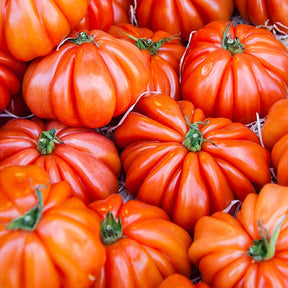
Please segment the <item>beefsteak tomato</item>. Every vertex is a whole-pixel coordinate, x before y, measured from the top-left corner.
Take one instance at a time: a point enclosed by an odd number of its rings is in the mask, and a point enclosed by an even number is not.
[[[94,288],[137,287],[157,288],[164,279],[171,274],[178,273],[190,277],[191,266],[188,260],[188,249],[191,244],[192,240],[189,234],[183,229],[171,221],[168,216],[161,208],[144,203],[138,200],[129,200],[123,204],[122,197],[118,194],[114,194],[102,200],[95,201],[89,205],[89,208],[95,212],[101,220],[101,235],[106,251],[106,260],[105,265],[95,283]]]
[[[91,286],[103,267],[105,260],[105,250],[100,238],[100,231],[98,220],[81,200],[71,196],[71,187],[68,182],[64,181],[52,184],[50,182],[49,175],[42,169],[35,165],[20,166],[16,165],[0,169],[0,271],[0,287],[22,288],[35,287],[40,288],[49,287],[58,288],[63,287],[76,288],[86,288]]]
[[[201,28],[206,24],[212,21],[219,20],[228,21],[234,12],[234,0],[212,0],[208,1],[196,0],[137,0],[136,14],[137,20],[140,27],[146,27],[152,29],[153,31],[162,30],[166,31],[172,34],[182,33],[180,35],[184,42],[188,41],[190,33]]]
[[[257,112],[262,119],[266,116],[271,105],[277,101],[287,97],[288,73],[288,50],[271,32],[245,24],[240,24],[233,27],[232,22],[222,21],[214,21],[194,33],[185,53],[181,69],[181,89],[183,99],[189,100],[197,107],[201,108],[207,116],[228,118],[236,122],[247,124],[257,119]]]
[[[243,124],[233,122],[227,118],[206,118],[201,109],[195,109],[190,101],[176,101],[164,94],[147,95],[142,97],[137,103],[134,109],[115,130],[114,138],[117,146],[122,150],[121,159],[126,177],[126,190],[132,195],[145,202],[162,207],[171,217],[175,223],[192,233],[196,222],[200,218],[213,212],[225,209],[234,199],[243,200],[247,194],[256,192],[265,184],[270,181],[269,167],[270,163],[270,153],[260,145],[259,139],[255,133]]]
[[[262,188],[259,195],[251,193],[245,199],[242,204],[241,210],[236,214],[236,219],[230,215],[221,211],[216,213],[211,216],[206,216],[202,218],[196,223],[193,243],[190,247],[188,252],[189,258],[194,265],[198,266],[201,273],[203,281],[216,288],[232,288],[237,287],[246,288],[250,287],[257,288],[284,288],[288,287],[287,269],[288,265],[288,220],[287,216],[288,206],[288,188],[274,183],[269,183]]]
[[[115,38],[111,35],[100,30],[91,30],[91,31],[75,33],[77,37],[73,38],[73,35],[57,50],[46,56],[32,61],[25,72],[22,85],[24,99],[33,114],[44,119],[57,119],[66,125],[96,128],[102,127],[108,124],[112,118],[121,114],[127,110],[146,89],[149,77],[145,64],[145,58],[137,47],[127,41]]]
[[[36,0],[2,0],[0,8],[0,48],[11,53],[17,59],[23,61],[28,61],[48,54],[60,43],[62,39],[68,36],[72,28],[85,16],[90,0],[76,0],[62,1],[48,0],[44,1]]]
[[[98,133],[93,129],[67,126],[56,120],[49,121],[46,123],[40,119],[12,119],[0,128],[0,170],[7,166],[36,164],[48,172],[52,183],[56,183],[62,180],[69,182],[72,187],[75,196],[88,203],[93,200],[105,198],[109,195],[118,191],[118,179],[121,169],[121,164],[117,149],[112,141],[106,137]]]
[[[235,5],[238,11],[243,18],[250,23],[254,25],[266,25],[268,29],[269,25],[276,33],[288,33],[288,20],[287,16],[288,12],[288,2],[284,0],[252,0],[246,1],[248,0],[235,0]]]

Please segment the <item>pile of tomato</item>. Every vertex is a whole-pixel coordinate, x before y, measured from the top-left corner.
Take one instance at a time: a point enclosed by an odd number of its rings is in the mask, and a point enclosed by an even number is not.
[[[288,38],[288,5],[286,1],[202,0],[46,0],[5,0],[0,9],[0,268],[0,288],[7,288],[75,288],[120,288],[137,287],[158,288],[181,287],[185,288],[288,287],[288,51],[284,41]]]

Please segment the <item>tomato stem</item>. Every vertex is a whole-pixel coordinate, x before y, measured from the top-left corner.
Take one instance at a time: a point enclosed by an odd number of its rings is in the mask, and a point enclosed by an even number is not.
[[[121,220],[119,214],[118,217],[118,221],[117,223],[112,213],[110,212],[108,212],[105,219],[101,222],[101,235],[103,243],[107,245],[115,242],[122,237],[122,225]]]
[[[46,131],[42,131],[38,141],[37,148],[41,155],[48,155],[52,153],[55,147],[55,144],[65,144],[64,142],[59,139],[56,135],[56,130],[54,127],[53,129]]]
[[[285,215],[277,226],[273,233],[271,237],[270,237],[269,233],[265,227],[264,227],[259,219],[258,223],[259,231],[262,238],[253,241],[253,245],[248,249],[248,255],[257,261],[269,260],[273,258],[275,254],[276,247],[276,243],[279,236],[281,226],[287,217],[287,215]]]
[[[232,24],[228,23],[225,28],[223,32],[222,45],[223,48],[227,50],[233,55],[240,53],[242,53],[245,49],[245,48],[244,44],[240,43],[239,38],[237,37],[234,38],[236,39],[232,39],[232,36],[229,34],[228,36],[228,31],[231,25]]]
[[[198,127],[199,124],[206,125],[210,124],[209,123],[209,120],[204,121],[206,122],[199,121],[191,124],[188,119],[186,115],[185,116],[186,122],[187,124],[190,128],[187,134],[186,135],[185,139],[182,144],[190,151],[193,152],[197,152],[201,150],[201,147],[204,141],[210,142],[211,143],[215,146],[217,146],[212,141],[208,139],[204,139],[202,134]]]
[[[155,55],[162,46],[165,43],[175,39],[180,39],[179,34],[175,35],[173,35],[170,37],[165,37],[161,39],[158,41],[153,41],[149,38],[137,38],[133,36],[122,31],[119,32],[125,35],[131,39],[135,40],[135,45],[141,50],[148,50],[151,56]]]
[[[11,221],[6,227],[6,229],[11,230],[18,230],[20,229],[26,231],[34,231],[36,228],[41,218],[43,209],[43,204],[42,195],[40,191],[40,188],[44,188],[48,185],[40,185],[36,187],[32,187],[35,189],[36,193],[37,200],[38,200],[35,206],[29,211],[24,214],[24,215],[17,218]]]

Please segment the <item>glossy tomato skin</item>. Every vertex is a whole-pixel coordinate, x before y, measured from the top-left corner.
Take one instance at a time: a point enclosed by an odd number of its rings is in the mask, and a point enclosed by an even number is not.
[[[8,50],[16,59],[23,61],[28,61],[49,54],[64,38],[68,36],[72,28],[85,16],[90,0],[52,1],[54,0],[45,1],[23,0],[19,1],[9,0],[1,1],[0,18],[0,47],[6,51]]]
[[[4,109],[11,103],[11,98],[16,97],[17,94],[21,92],[21,84],[24,73],[28,63],[22,62],[24,61],[19,61],[8,52],[0,50],[0,113],[4,111]]]
[[[134,111],[130,112],[123,122],[115,131],[114,137],[116,145],[122,150],[121,159],[126,178],[126,190],[132,195],[145,202],[162,207],[171,217],[175,223],[193,233],[193,227],[198,219],[213,212],[225,209],[234,199],[243,200],[247,194],[256,192],[265,184],[270,182],[270,156],[268,151],[262,147],[256,134],[243,124],[233,122],[227,118],[206,118],[201,109],[194,109],[192,103],[187,101],[175,101],[167,95],[160,94],[156,95],[147,95],[141,98],[135,107]],[[202,121],[198,125],[204,141],[198,150],[192,151],[185,143],[189,128],[184,114],[191,123]]]
[[[255,26],[260,25],[264,25],[266,24],[269,28],[269,25],[272,29],[274,24],[277,27],[274,32],[281,32],[288,33],[288,20],[286,16],[288,12],[288,5],[287,1],[263,0],[257,1],[253,0],[251,1],[235,0],[235,5],[241,16],[247,21]]]
[[[24,165],[35,164],[41,167],[48,172],[52,183],[56,183],[62,180],[69,182],[72,187],[75,196],[87,203],[93,200],[105,198],[109,195],[118,191],[118,178],[120,174],[121,165],[118,153],[114,144],[111,140],[93,130],[95,129],[70,127],[65,125],[58,121],[49,121],[46,123],[40,119],[15,119],[6,123],[0,130],[0,169],[13,165]],[[56,131],[56,137],[62,141],[61,143],[55,143],[54,149],[46,154],[42,154],[37,146],[42,132],[53,130],[53,127]]]
[[[79,31],[88,30],[99,29],[104,31],[108,31],[114,20],[114,16],[112,2],[111,0],[90,0],[86,14],[82,19],[73,29],[73,31]]]
[[[200,282],[196,284],[193,284],[190,279],[180,274],[172,274],[163,280],[163,281],[159,286],[158,288],[176,288],[174,287],[181,288],[208,288],[211,287],[207,284],[203,282]]]
[[[94,288],[135,287],[158,287],[164,278],[174,273],[179,273],[189,278],[191,271],[191,266],[187,260],[187,250],[192,241],[188,233],[182,228],[170,221],[168,216],[161,208],[135,200],[129,200],[123,204],[122,197],[118,194],[114,194],[105,199],[93,202],[89,206],[103,221],[109,211],[118,222],[118,215],[121,220],[123,232],[122,237],[112,243],[105,245],[106,251],[106,263],[95,283]]]
[[[89,42],[78,44],[66,42],[56,51],[43,58],[34,60],[28,67],[25,73],[23,81],[23,96],[27,105],[36,116],[46,119],[57,119],[67,125],[97,128],[107,125],[112,118],[125,112],[136,100],[139,95],[146,90],[149,75],[146,70],[142,53],[138,48],[125,40],[117,39],[111,35],[100,30],[92,30],[84,34],[75,33],[76,37],[89,37]]]
[[[269,110],[267,117],[264,121],[261,131],[263,143],[271,153],[271,158],[272,164],[275,169],[277,182],[281,185],[288,186],[288,174],[287,170],[288,158],[288,130],[287,126],[288,120],[288,99],[284,99],[280,100],[273,104]]]
[[[225,21],[216,21],[206,25],[200,30],[194,33],[187,49],[181,70],[181,88],[183,99],[189,100],[197,107],[202,108],[207,116],[218,117],[226,117],[234,121],[246,124],[257,120],[256,113],[258,113],[260,118],[264,118],[272,104],[279,100],[287,98],[288,68],[288,52],[286,47],[280,42],[275,37],[272,33],[267,30],[254,27],[250,25],[242,24],[233,27],[232,23]],[[228,41],[228,38],[233,39],[234,43],[236,37],[244,47],[238,49],[231,54],[229,46],[223,44],[223,38]],[[223,37],[225,30],[229,38]]]
[[[202,275],[202,280],[216,288],[241,287],[270,288],[277,287],[282,288],[287,287],[288,283],[286,271],[288,266],[287,257],[287,227],[288,223],[287,218],[288,198],[287,187],[282,186],[273,183],[269,183],[263,187],[259,194],[249,194],[243,203],[241,209],[237,214],[236,219],[230,215],[221,211],[216,213],[211,216],[204,217],[198,221],[195,227],[194,240],[188,251],[189,258],[194,265],[198,266]],[[248,250],[253,244],[253,240],[258,240],[262,238],[260,234],[259,225],[259,220],[266,231],[264,235],[268,232],[271,237],[276,229],[280,227],[280,232],[276,242],[275,253],[272,258],[265,260],[256,260],[248,254]],[[284,221],[279,227],[280,221]]]
[[[130,16],[131,18],[130,11],[132,11],[133,10],[134,0],[112,0],[112,4],[113,10],[114,19],[113,23],[116,24],[126,23],[130,23]]]
[[[201,28],[206,24],[212,21],[219,20],[228,21],[234,12],[234,1],[229,0],[225,1],[214,0],[212,1],[182,0],[141,0],[137,2],[137,7],[136,12],[138,23],[140,27],[146,27],[152,29],[153,31],[162,30],[166,31],[172,34],[176,34],[181,33],[181,37],[185,42],[188,41],[190,33]]]
[[[25,166],[11,166],[0,170],[0,192],[1,198],[0,211],[0,265],[1,269],[0,286],[17,288],[36,287],[40,288],[52,287],[83,288],[90,287],[100,271],[105,261],[105,250],[99,236],[99,229],[98,220],[81,200],[72,197],[72,191],[69,183],[64,181],[50,184],[49,175],[42,169],[34,164]],[[40,194],[42,195],[43,207],[39,221],[33,230],[25,230],[21,227],[16,231],[8,226],[11,222],[29,211],[36,206],[41,209],[37,202],[35,187],[39,187]]]

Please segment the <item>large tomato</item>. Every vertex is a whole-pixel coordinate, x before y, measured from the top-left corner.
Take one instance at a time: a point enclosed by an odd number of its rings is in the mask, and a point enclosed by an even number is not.
[[[37,57],[49,54],[59,43],[64,37],[68,36],[72,28],[85,16],[90,0],[72,0],[66,1],[44,0],[2,0],[0,8],[0,49],[9,50],[12,55],[16,58],[23,61],[29,61]]]
[[[197,223],[195,227],[194,240],[188,251],[189,258],[193,264],[198,266],[201,272],[203,280],[215,288],[246,288],[250,287],[257,288],[284,288],[288,287],[287,268],[288,270],[288,213],[288,187],[281,186],[273,183],[269,183],[263,187],[259,194],[249,194],[243,203],[241,209],[236,215],[237,219],[226,213],[222,212],[218,212],[212,215],[201,218]]]
[[[23,96],[27,105],[36,116],[46,119],[57,119],[67,125],[74,126],[82,126],[96,128],[107,125],[113,117],[125,112],[136,100],[139,95],[146,90],[149,75],[145,68],[145,59],[139,48],[127,41],[115,38],[111,35],[100,30],[78,33],[76,38],[69,38],[59,49],[44,57],[35,60],[27,67],[22,84]]]
[[[276,177],[279,184],[282,185],[288,186],[288,172],[287,168],[288,162],[288,105],[288,99],[284,99],[278,101],[272,105],[264,122],[261,131],[263,142],[266,148],[271,152],[271,156],[272,164],[276,171]]]
[[[147,28],[140,28],[128,23],[123,23],[125,24],[112,25],[108,32],[109,33],[118,38],[122,38],[135,44],[147,57],[147,69],[150,75],[148,84],[147,85],[147,91],[157,91],[167,95],[176,100],[180,100],[180,84],[178,74],[180,61],[183,54],[184,54],[185,48],[180,41],[178,35],[171,35],[169,32],[159,31],[154,32]]]
[[[0,129],[0,170],[7,166],[36,164],[48,172],[52,183],[58,182],[62,180],[69,182],[72,187],[75,196],[81,199],[87,203],[93,200],[105,198],[109,195],[118,191],[118,178],[121,169],[121,165],[118,153],[114,144],[110,139],[98,133],[93,129],[78,127],[80,128],[70,127],[65,125],[58,121],[54,120],[45,123],[39,119],[30,120],[26,119],[14,119],[3,125]]]
[[[128,193],[145,202],[160,206],[170,215],[175,223],[192,232],[196,222],[200,217],[225,208],[235,199],[243,200],[247,194],[253,193],[270,181],[269,167],[270,161],[269,152],[260,145],[259,137],[242,123],[235,123],[226,118],[205,118],[202,109],[195,109],[190,101],[175,101],[167,95],[159,94],[143,96],[136,105],[134,111],[129,113],[122,123],[115,131],[115,143],[122,150],[121,157],[126,178],[126,186]]]
[[[256,112],[262,118],[266,116],[271,105],[277,101],[287,97],[288,73],[288,52],[286,47],[276,39],[272,33],[266,30],[243,24],[233,26],[231,22],[217,21],[208,24],[200,30],[194,33],[188,47],[183,60],[181,84],[183,98],[190,101],[197,107],[202,108],[207,116],[219,117],[226,117],[235,121],[247,124],[257,119]]]
[[[287,16],[288,12],[288,2],[285,0],[241,0],[235,0],[235,4],[237,9],[242,17],[247,21],[255,25],[266,25],[268,29],[269,26],[275,30],[275,32],[286,33],[288,32],[288,20]]]
[[[209,22],[217,20],[223,20],[228,21],[234,12],[234,0],[212,0],[208,1],[198,0],[138,0],[137,5],[136,14],[138,23],[140,27],[146,27],[152,29],[153,31],[162,30],[166,31],[172,34],[176,34],[181,33],[181,38],[185,41],[187,41],[191,32],[199,29]]]
[[[26,62],[16,60],[11,54],[0,49],[0,113],[10,104],[11,98],[17,95],[21,90],[21,84],[23,76],[27,66]]]
[[[95,29],[99,29],[104,31],[108,31],[108,30],[113,23],[114,19],[114,16],[112,2],[111,0],[90,0],[86,15],[84,16],[80,22],[73,29],[73,31],[91,30]]]
[[[183,229],[171,221],[166,213],[158,207],[144,203],[138,200],[130,200],[124,203],[120,194],[114,194],[105,199],[93,202],[88,207],[95,211],[102,221],[101,226],[101,232],[102,240],[105,245],[106,253],[106,260],[105,265],[95,283],[94,288],[137,287],[157,288],[162,281],[171,274],[178,273],[190,277],[191,266],[188,260],[188,249],[191,244],[192,240],[188,233]]]
[[[100,238],[100,229],[97,219],[82,201],[71,196],[71,188],[68,183],[64,181],[52,184],[47,173],[35,164],[25,166],[11,166],[0,170],[0,271],[0,287],[26,288],[30,287],[45,288],[51,287],[56,288],[64,287],[71,288],[86,288],[91,286],[103,267],[105,260],[105,250]]]

